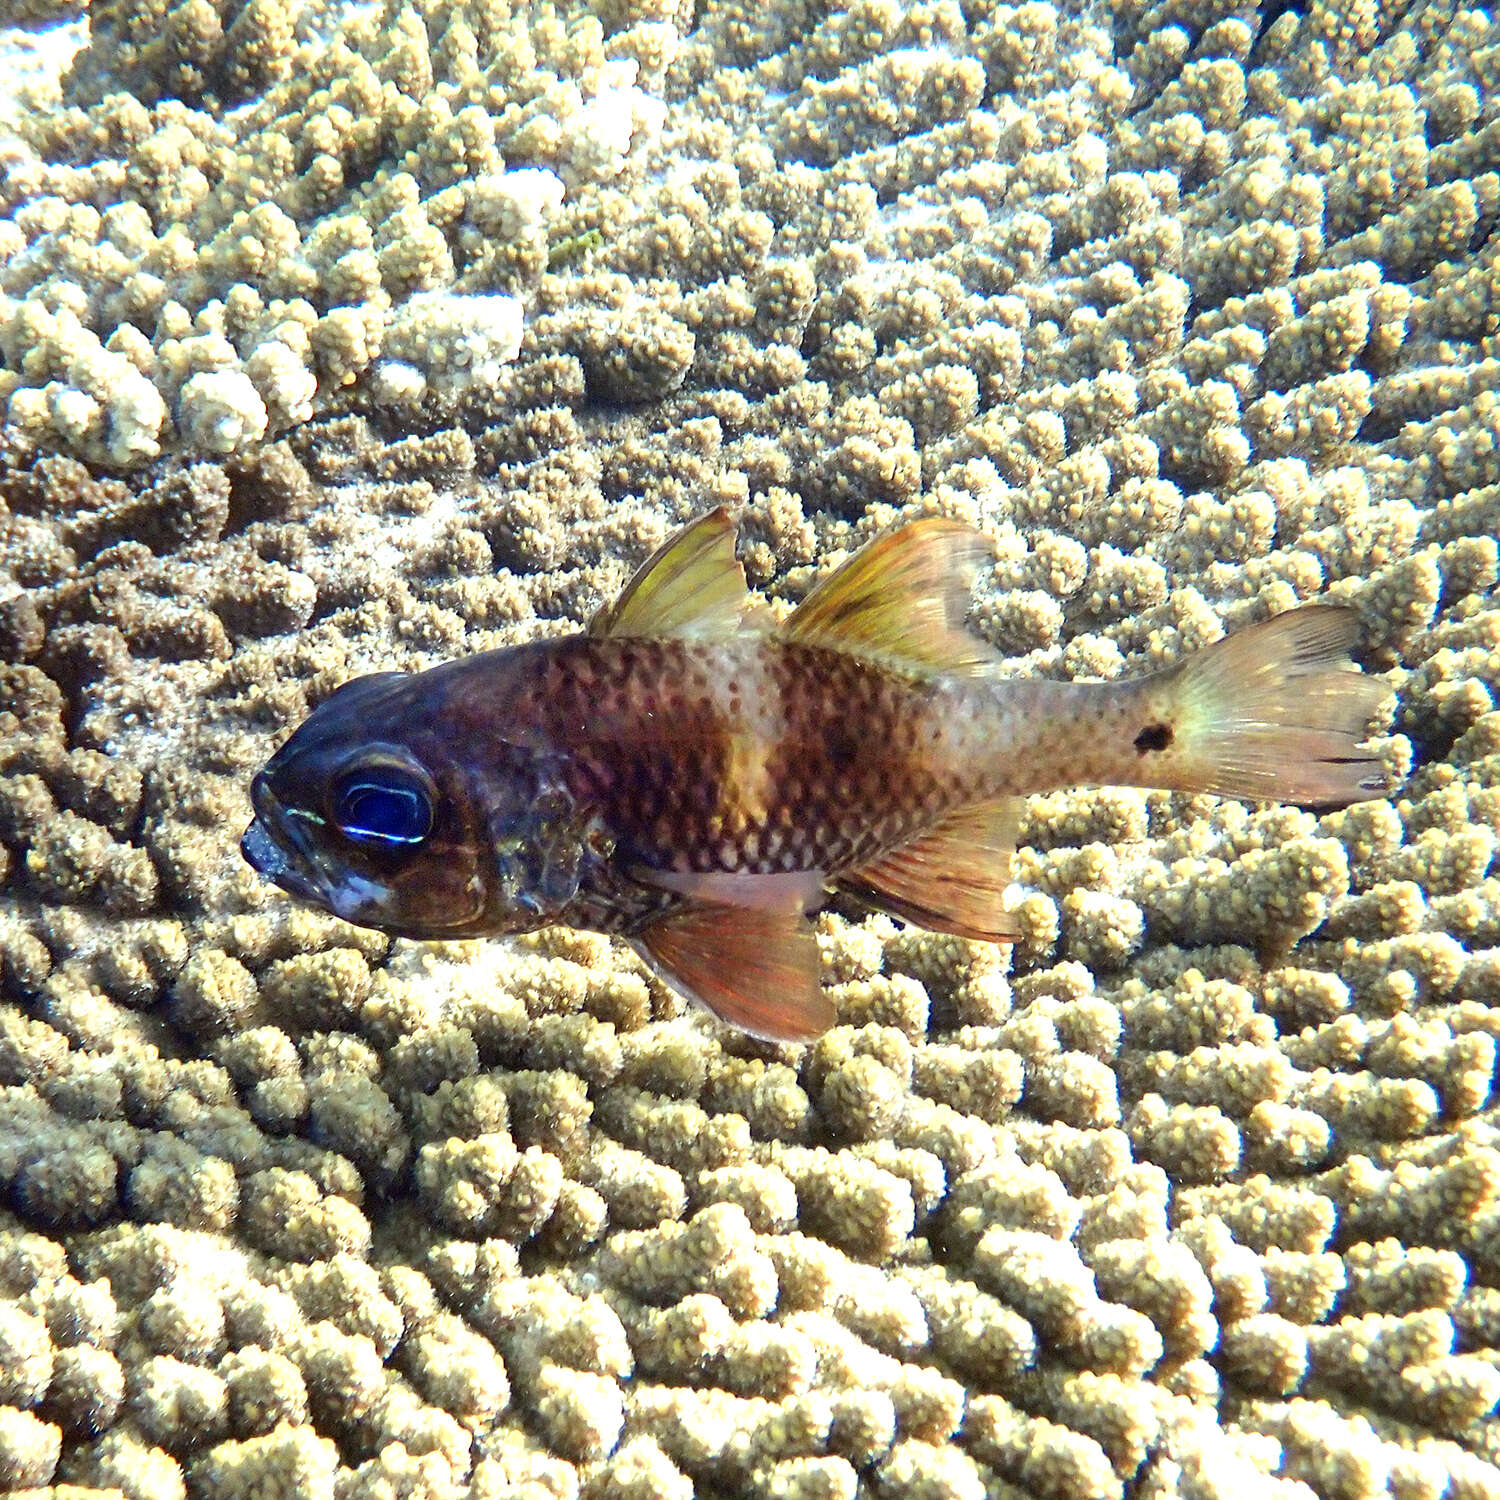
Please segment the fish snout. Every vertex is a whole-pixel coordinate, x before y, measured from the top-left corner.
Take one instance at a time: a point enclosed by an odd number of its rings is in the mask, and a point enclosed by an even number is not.
[[[306,859],[268,786],[258,776],[251,795],[257,812],[242,836],[239,845],[242,857],[259,876],[298,898],[318,904],[327,904],[322,889],[311,868],[303,869],[312,862]]]
[[[240,841],[240,851],[244,859],[258,875],[293,896],[316,905],[328,906],[329,902],[320,882],[308,873],[304,873],[272,835],[268,833],[261,819],[256,817],[249,825]]]

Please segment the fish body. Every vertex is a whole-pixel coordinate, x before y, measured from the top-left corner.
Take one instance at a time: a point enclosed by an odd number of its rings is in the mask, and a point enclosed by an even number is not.
[[[935,518],[914,522],[856,554],[779,627],[750,599],[733,552],[734,525],[722,510],[701,518],[668,542],[585,634],[483,653],[412,675],[383,674],[349,683],[316,710],[253,782],[256,816],[241,846],[253,866],[285,888],[352,921],[413,938],[475,938],[559,923],[625,936],[674,984],[736,1025],[770,1039],[807,1038],[832,1023],[807,915],[838,888],[934,929],[1005,941],[1016,933],[1004,906],[1019,795],[1081,784],[1132,784],[1336,804],[1385,791],[1377,762],[1355,745],[1384,689],[1348,666],[1354,621],[1346,611],[1310,606],[1241,633],[1159,675],[1116,685],[1001,679],[992,652],[962,629],[969,571],[987,545],[972,530]]]

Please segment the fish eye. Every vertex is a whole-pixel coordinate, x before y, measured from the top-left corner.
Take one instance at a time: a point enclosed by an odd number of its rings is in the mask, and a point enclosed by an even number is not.
[[[333,786],[332,817],[340,832],[355,841],[391,848],[411,847],[421,843],[431,831],[433,820],[433,798],[423,778],[407,768],[389,765],[356,767],[342,774]]]

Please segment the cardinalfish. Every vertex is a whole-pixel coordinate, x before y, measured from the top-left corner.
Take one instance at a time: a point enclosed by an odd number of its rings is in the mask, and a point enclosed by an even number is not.
[[[253,819],[241,847],[252,867],[290,893],[358,924],[417,939],[478,938],[561,924],[625,937],[669,983],[733,1026],[767,1040],[807,1040],[834,1024],[809,917],[836,890],[932,930],[1006,943],[1018,935],[1006,901],[1021,795],[1088,784],[1116,784],[1335,806],[1386,792],[1380,761],[1358,744],[1387,689],[1351,664],[1356,617],[1342,607],[1304,606],[1237,633],[1152,676],[1112,684],[1002,678],[997,653],[964,629],[972,572],[991,550],[980,533],[945,518],[921,518],[865,546],[779,623],[748,593],[730,516],[720,508],[671,537],[583,633],[485,652],[414,674],[382,673],[346,683],[313,712],[252,783]]]

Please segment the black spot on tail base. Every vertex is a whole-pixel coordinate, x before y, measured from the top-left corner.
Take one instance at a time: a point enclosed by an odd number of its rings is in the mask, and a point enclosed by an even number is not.
[[[1139,754],[1164,751],[1171,746],[1173,739],[1173,732],[1169,724],[1157,723],[1143,728],[1132,742]]]

